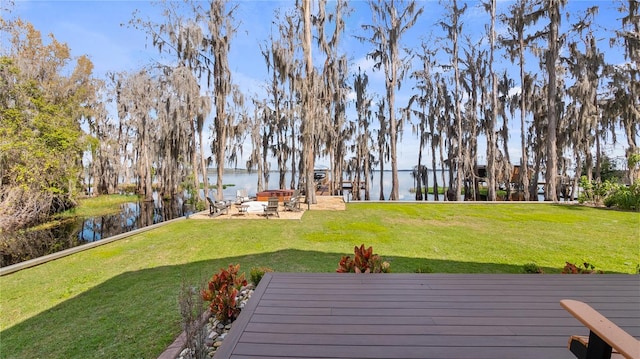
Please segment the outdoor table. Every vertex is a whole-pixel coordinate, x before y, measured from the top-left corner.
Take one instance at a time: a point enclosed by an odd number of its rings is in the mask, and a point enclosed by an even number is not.
[[[247,204],[236,204],[236,208],[237,208],[239,214],[243,215],[247,213],[250,206]]]

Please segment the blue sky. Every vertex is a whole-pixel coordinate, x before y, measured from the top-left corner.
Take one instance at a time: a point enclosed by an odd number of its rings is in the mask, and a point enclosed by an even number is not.
[[[128,25],[134,11],[138,9],[142,18],[158,19],[161,8],[146,1],[25,1],[17,0],[10,14],[1,14],[5,17],[19,17],[32,23],[45,36],[51,32],[60,41],[68,44],[74,56],[88,54],[95,66],[95,75],[102,78],[108,71],[133,71],[160,58],[156,49],[152,47],[144,32]],[[231,46],[230,63],[234,81],[249,95],[253,93],[262,94],[261,84],[268,78],[259,45],[265,43],[271,30],[271,22],[275,19],[274,11],[279,8],[292,8],[295,1],[240,1],[237,16],[240,26]],[[383,75],[371,71],[372,62],[365,57],[370,48],[356,39],[353,35],[365,35],[360,25],[370,23],[371,16],[366,1],[351,1],[350,5],[353,11],[347,20],[347,26],[342,49],[347,53],[354,73],[359,66],[368,72],[370,79],[370,93],[384,94]],[[436,1],[418,1],[425,11],[418,22],[405,37],[404,46],[416,48],[422,39],[435,38],[442,35],[438,23],[442,18],[443,7]],[[610,1],[587,1],[571,0],[563,12],[572,14],[572,20],[563,19],[564,28],[577,18],[576,14],[590,6],[599,5],[600,9],[595,21],[599,28],[619,28],[620,15],[616,10],[618,4]],[[480,7],[480,1],[471,1],[464,17],[464,32],[476,40],[485,32],[484,28],[489,22],[489,17]],[[409,127],[405,125],[405,132],[399,146],[399,168],[412,168],[417,163],[417,142]],[[608,41],[611,34],[601,29],[600,44],[608,62],[621,64],[624,60],[620,48],[609,48]],[[511,158],[514,163],[519,160],[519,119],[513,119],[512,124]],[[407,78],[398,96],[397,106],[406,106],[414,82]],[[496,66],[499,71],[508,66],[513,76],[517,79],[517,68],[500,58]],[[538,60],[529,55],[527,68],[539,73]],[[511,1],[499,1],[499,13],[510,5]],[[611,148],[617,154],[620,150]],[[353,113],[353,104],[349,112]]]

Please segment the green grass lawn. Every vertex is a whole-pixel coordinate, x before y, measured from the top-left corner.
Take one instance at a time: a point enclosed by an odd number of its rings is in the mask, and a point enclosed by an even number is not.
[[[306,213],[301,221],[257,220],[183,220],[109,244],[0,278],[0,358],[156,358],[181,331],[177,300],[181,281],[197,284],[202,283],[220,268],[238,262],[247,274],[253,266],[270,266],[276,271],[311,272],[334,272],[341,255],[353,253],[353,246],[364,243],[391,263],[392,272],[413,272],[417,269],[451,273],[521,273],[523,264],[535,262],[548,273],[558,273],[567,261],[578,263],[586,261],[607,273],[635,273],[640,259],[640,214],[575,206],[563,206],[547,204],[422,204],[350,203],[346,212],[311,211]]]

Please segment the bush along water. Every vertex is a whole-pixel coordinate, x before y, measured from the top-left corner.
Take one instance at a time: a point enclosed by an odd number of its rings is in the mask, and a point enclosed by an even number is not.
[[[603,182],[589,181],[586,176],[582,176],[580,180],[580,185],[583,190],[578,198],[578,202],[598,206],[613,207],[624,210],[629,210],[640,211],[640,180],[636,180],[631,186],[627,186],[607,180]]]
[[[336,272],[341,273],[386,273],[390,272],[390,264],[382,259],[378,254],[374,254],[372,247],[365,248],[364,243],[360,247],[356,246],[354,248],[354,256],[353,260],[350,256],[343,256],[339,263]]]
[[[626,186],[617,186],[612,192],[604,201],[605,206],[610,207],[615,207],[620,209],[627,210],[640,211],[640,181],[636,181],[634,184],[628,187]]]

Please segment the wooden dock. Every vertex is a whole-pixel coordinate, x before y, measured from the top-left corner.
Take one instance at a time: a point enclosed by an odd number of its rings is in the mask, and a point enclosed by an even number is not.
[[[566,347],[570,334],[588,335],[588,330],[561,307],[559,301],[566,298],[586,302],[635,337],[640,337],[640,275],[563,275],[371,274],[304,273],[267,273],[214,358],[493,358],[574,358]]]

